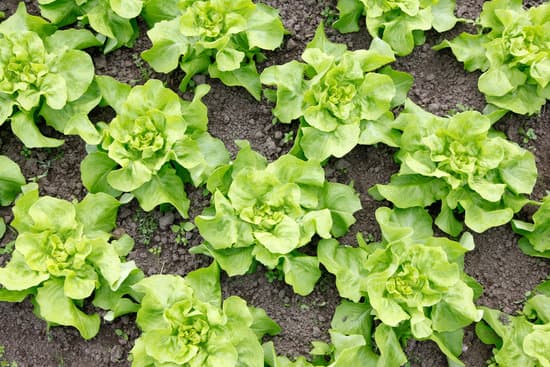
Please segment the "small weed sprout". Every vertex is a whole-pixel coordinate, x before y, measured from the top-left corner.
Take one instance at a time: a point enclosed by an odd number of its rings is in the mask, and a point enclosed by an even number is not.
[[[123,330],[118,328],[114,330],[115,334],[119,337],[126,341],[130,340],[129,339],[129,335]]]
[[[132,218],[137,226],[137,241],[141,243],[146,246],[150,245],[152,238],[154,234],[158,228],[158,221],[154,217],[152,213],[147,213],[142,211],[138,211]]]
[[[338,18],[338,12],[330,6],[326,6],[321,13],[321,15],[325,20],[325,24],[332,26]]]
[[[183,222],[179,224],[175,224],[170,227],[172,232],[175,234],[175,240],[176,244],[180,245],[187,246],[189,239],[187,233],[192,231],[195,229],[195,225],[191,222]]]
[[[277,268],[273,268],[275,269],[268,270],[266,271],[265,276],[269,283],[273,283],[275,280],[282,281],[284,278],[284,274]]]
[[[2,248],[0,248],[0,256],[2,255],[11,254],[14,250],[15,245],[15,241],[10,241]]]
[[[294,139],[294,131],[290,131],[286,133],[285,133],[282,140],[283,140],[283,143],[286,144],[293,141]]]
[[[520,127],[518,131],[518,132],[522,138],[522,140],[523,144],[527,144],[532,141],[536,141],[537,137],[536,133],[533,128],[529,128],[525,129],[524,127]]]

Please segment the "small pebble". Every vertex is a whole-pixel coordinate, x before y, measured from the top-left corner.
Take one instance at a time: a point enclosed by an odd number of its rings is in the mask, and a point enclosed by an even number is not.
[[[161,230],[167,230],[174,222],[175,216],[173,212],[167,212],[166,214],[159,218],[159,226]]]

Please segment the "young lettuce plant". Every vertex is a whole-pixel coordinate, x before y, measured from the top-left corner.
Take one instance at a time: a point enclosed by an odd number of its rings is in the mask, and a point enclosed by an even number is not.
[[[520,114],[530,114],[539,113],[541,108],[550,96],[550,50],[548,46],[550,39],[547,20],[550,14],[550,4],[546,3],[524,10],[521,0],[493,0],[484,3],[479,19],[479,32],[475,34],[463,33],[451,41],[446,40],[433,48],[437,50],[449,47],[458,60],[462,62],[467,71],[479,70],[483,72],[478,81],[478,88],[485,95],[487,102],[500,108]]]
[[[196,87],[195,98],[191,102],[181,100],[177,94],[167,88],[158,80],[149,80],[143,85],[132,88],[109,77],[96,77],[105,103],[111,106],[118,115],[108,124],[103,124],[103,139],[100,145],[82,161],[81,170],[83,184],[91,192],[106,192],[118,197],[122,192],[130,193],[137,199],[144,210],[149,211],[160,204],[168,203],[174,206],[183,217],[187,217],[189,201],[184,190],[184,183],[189,181],[196,186],[202,184],[215,168],[229,161],[229,154],[220,140],[213,137],[207,132],[207,109],[200,99],[210,90],[206,84]]]
[[[279,269],[284,275],[285,281],[293,287],[295,292],[301,295],[308,295],[321,275],[317,258],[302,253],[297,250],[310,243],[315,233],[323,238],[343,236],[355,219],[352,214],[361,208],[358,196],[350,186],[325,181],[324,172],[318,162],[301,160],[291,155],[284,155],[269,165],[261,155],[252,151],[247,141],[239,141],[240,151],[232,164],[218,168],[208,180],[207,187],[213,194],[212,205],[201,215],[195,218],[195,223],[206,242],[194,249],[194,253],[204,253],[213,257],[230,276],[246,274],[255,259],[270,269]]]
[[[23,143],[26,147],[56,147],[62,144],[62,140],[45,137],[39,130],[35,123],[40,115],[45,119],[46,123],[62,133],[79,135],[90,144],[97,143],[101,137],[88,118],[88,114],[100,101],[99,94],[93,83],[94,75],[94,67],[91,57],[80,49],[99,45],[97,39],[87,30],[59,30],[41,18],[29,15],[26,11],[25,4],[21,2],[15,14],[0,23],[0,125],[10,120],[12,131]]]
[[[530,223],[519,220],[512,220],[512,227],[515,232],[523,236],[518,243],[523,252],[529,255],[550,258],[550,195],[547,195],[538,209],[532,216],[533,223]]]
[[[300,119],[300,129],[293,153],[300,156],[299,152],[309,159],[322,161],[331,156],[341,157],[349,152],[358,144],[374,144],[379,142],[398,147],[399,133],[392,128],[393,116],[391,108],[403,103],[408,90],[412,84],[412,77],[408,74],[395,71],[388,67],[378,72],[373,71],[395,60],[393,53],[387,44],[379,39],[374,39],[369,50],[348,51],[345,45],[332,43],[325,36],[322,23],[318,28],[314,38],[307,46],[301,58],[306,62],[292,61],[286,64],[269,67],[264,70],[261,76],[262,83],[277,88],[276,92],[267,90],[267,95],[277,102],[272,114],[282,123],[289,123],[293,120]]]
[[[214,262],[211,266],[191,272],[184,278],[173,275],[155,275],[144,279],[132,287],[142,294],[141,307],[137,314],[137,323],[142,332],[131,351],[132,367],[161,366],[186,367],[192,366],[217,367],[264,367],[264,355],[260,340],[266,334],[274,335],[280,332],[280,327],[261,309],[248,306],[244,300],[236,296],[232,296],[222,301],[218,264]]]
[[[127,262],[123,259],[133,247],[133,240],[126,235],[117,240],[112,240],[109,232],[114,229],[119,202],[111,196],[101,193],[88,195],[80,202],[70,202],[46,196],[39,198],[38,187],[35,183],[23,187],[23,193],[16,201],[13,209],[14,219],[11,224],[18,232],[12,257],[5,267],[0,269],[0,301],[19,302],[30,295],[35,306],[35,313],[51,325],[74,326],[85,339],[93,338],[99,330],[100,318],[98,314],[89,315],[81,311],[84,301],[92,298],[95,305],[109,310],[106,320],[130,312],[135,312],[138,306],[125,296],[124,291],[130,283],[142,278],[142,274],[137,268],[133,261]]]
[[[403,111],[395,121],[395,126],[403,131],[400,148],[395,157],[401,164],[399,173],[392,176],[390,183],[385,185],[377,184],[370,189],[369,193],[378,200],[387,199],[399,208],[424,207],[441,200],[441,210],[435,222],[444,232],[456,237],[462,230],[462,224],[455,217],[453,211],[464,212],[465,223],[470,229],[479,232],[507,223],[529,200],[522,194],[530,194],[538,177],[534,157],[530,152],[507,140],[504,135],[491,128],[491,118],[474,111],[467,111],[445,118],[436,116],[425,111],[408,100]]]
[[[359,20],[360,16],[366,16],[366,22],[367,30],[373,38],[379,37],[389,44],[398,56],[403,56],[410,54],[416,45],[421,45],[426,41],[424,32],[433,28],[438,32],[451,30],[459,19],[454,16],[454,12],[456,5],[454,0],[428,0],[424,1],[416,0],[339,0],[337,7],[340,12],[339,19],[334,23],[334,27],[342,33],[357,32],[359,28]]]
[[[341,296],[355,302],[365,298],[372,308],[371,313],[385,325],[395,328],[398,338],[413,336],[416,340],[434,340],[448,359],[450,364],[463,366],[458,357],[462,350],[463,327],[481,319],[482,312],[475,307],[474,300],[481,294],[481,287],[463,271],[463,255],[474,246],[470,233],[464,233],[460,243],[441,237],[433,237],[432,218],[421,208],[398,209],[380,208],[376,212],[376,218],[382,230],[382,242],[367,244],[358,236],[359,247],[341,247],[335,239],[321,240],[318,246],[318,258],[327,270],[336,275],[336,286]]]
[[[91,28],[100,34],[104,40],[104,52],[108,53],[122,46],[132,47],[138,33],[136,18],[141,12],[143,4],[143,0],[38,0],[42,16],[59,26],[65,26],[76,22],[77,21],[84,24],[89,24]]]
[[[495,345],[492,359],[489,363],[489,367],[508,366],[543,367],[550,366],[550,313],[548,307],[550,303],[550,281],[545,281],[534,290],[533,295],[526,303],[522,314],[518,316],[511,316],[496,310],[483,307],[484,314],[483,320],[476,325],[476,333],[484,344]]]
[[[168,8],[165,7],[166,0],[148,0],[143,14],[149,24],[157,22],[148,33],[153,45],[151,49],[142,53],[142,57],[158,72],[168,73],[179,67],[186,73],[179,87],[185,92],[188,83],[195,74],[207,71],[212,78],[219,78],[225,85],[245,87],[258,101],[261,97],[261,85],[255,62],[265,59],[260,50],[273,50],[279,47],[286,32],[278,14],[277,10],[260,3],[255,4],[250,0],[210,0],[204,1],[180,0],[175,7],[174,1],[168,1]],[[173,14],[166,14],[172,9]]]
[[[407,362],[407,358],[402,349],[398,335],[392,327],[382,323],[375,327],[371,306],[367,303],[355,303],[344,300],[336,309],[329,332],[331,339],[331,345],[314,340],[314,348],[310,353],[315,355],[332,357],[327,367],[374,366],[372,367],[402,366]]]

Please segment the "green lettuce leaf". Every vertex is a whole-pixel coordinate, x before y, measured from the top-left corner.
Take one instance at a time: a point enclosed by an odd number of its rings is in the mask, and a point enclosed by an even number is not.
[[[550,298],[549,281],[545,281],[536,288],[525,304],[522,315],[516,316],[511,316],[496,310],[485,307],[482,308],[484,313],[482,321],[476,325],[476,333],[484,343],[496,345],[493,351],[493,358],[495,365],[505,366],[512,365],[531,367],[543,367],[549,365],[550,345],[550,313],[548,309]]]
[[[38,1],[42,15],[53,23],[59,26],[65,26],[80,21],[90,26],[94,30],[107,39],[104,44],[104,52],[108,53],[122,46],[132,47],[135,40],[138,34],[136,19],[141,12],[143,4],[143,0],[40,0]]]
[[[373,38],[379,37],[389,44],[398,56],[403,56],[410,54],[415,46],[425,43],[424,32],[433,28],[438,32],[444,32],[453,28],[459,19],[455,17],[454,12],[456,5],[454,0],[437,0],[421,1],[417,0],[401,1],[350,0],[339,0],[337,6],[339,13],[339,19],[334,23],[334,27],[342,33],[355,32],[359,30],[359,20],[362,16],[366,16],[366,23],[367,29]]]
[[[517,220],[512,220],[512,227],[515,232],[523,236],[520,240],[519,243],[520,248],[526,253],[532,256],[550,257],[550,195],[547,195],[543,200],[541,205],[532,217],[533,223]]]
[[[6,156],[0,154],[0,205],[5,206],[10,205],[19,193],[21,187],[26,183],[25,179],[18,165]]]

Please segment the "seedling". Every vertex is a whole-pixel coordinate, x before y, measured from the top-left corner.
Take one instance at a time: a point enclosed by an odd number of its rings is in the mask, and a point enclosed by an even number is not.
[[[152,213],[147,213],[142,211],[138,211],[132,218],[136,223],[137,227],[137,236],[136,240],[146,246],[150,245],[152,238],[154,234],[158,228],[158,222]]]
[[[266,271],[265,275],[269,283],[273,283],[275,280],[280,281],[282,281],[284,278],[284,273],[283,273],[277,268],[276,268]]]
[[[283,140],[283,143],[286,144],[293,141],[294,139],[294,131],[290,131],[286,133],[285,133],[282,140]]]
[[[172,232],[175,234],[175,242],[179,245],[187,246],[188,242],[187,233],[190,232],[195,229],[195,225],[191,222],[183,222],[179,224],[175,224],[170,227]]]
[[[334,24],[338,17],[338,12],[330,6],[326,6],[321,13],[321,15],[325,20],[325,24],[331,26]]]
[[[520,127],[518,131],[522,139],[523,144],[528,144],[529,142],[537,140],[537,136],[536,133],[533,128],[528,128],[527,131],[524,127]]]
[[[129,339],[129,335],[123,330],[118,328],[114,330],[115,334],[126,341],[130,340]]]

